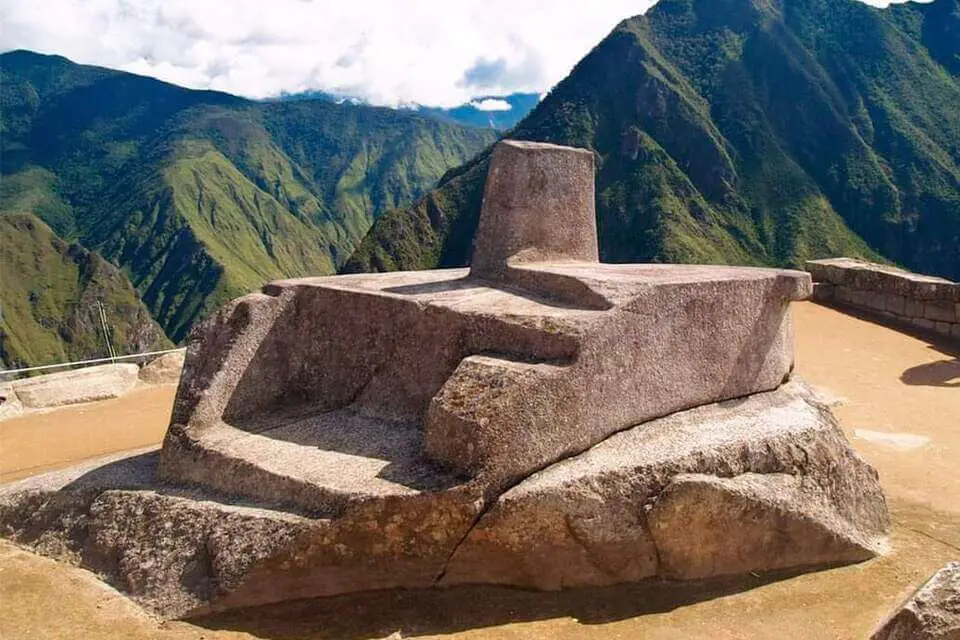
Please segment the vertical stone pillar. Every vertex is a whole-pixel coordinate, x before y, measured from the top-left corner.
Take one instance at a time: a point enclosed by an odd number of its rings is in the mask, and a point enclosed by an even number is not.
[[[594,156],[588,150],[543,143],[516,141],[502,141],[494,148],[486,182],[471,266],[471,275],[492,280],[508,280],[508,266],[539,262],[599,262],[595,211]]]

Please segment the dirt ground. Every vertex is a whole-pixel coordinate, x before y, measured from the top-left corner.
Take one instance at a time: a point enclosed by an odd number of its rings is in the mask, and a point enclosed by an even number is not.
[[[432,592],[398,592],[289,603],[199,621],[159,623],[84,571],[67,567],[4,544],[0,545],[0,638],[144,638],[160,640],[248,638],[302,640],[382,638],[399,631],[402,637],[482,639],[646,638],[651,640],[689,638],[790,638],[794,640],[866,638],[881,619],[935,569],[960,555],[960,363],[954,350],[812,304],[795,304],[798,369],[803,377],[842,404],[834,408],[854,446],[878,469],[895,519],[890,553],[869,562],[800,576],[759,579],[747,588],[716,584],[697,587],[631,586],[547,594],[495,588],[474,588]],[[0,423],[0,478],[9,480],[94,455],[159,442],[170,410],[172,388],[145,390],[117,400]]]
[[[160,443],[169,421],[176,386],[172,385],[142,386],[123,397],[67,408],[30,414],[0,422],[0,484],[70,465],[82,460]]]

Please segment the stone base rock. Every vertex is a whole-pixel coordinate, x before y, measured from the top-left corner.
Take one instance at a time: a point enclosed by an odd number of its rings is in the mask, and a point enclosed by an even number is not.
[[[629,582],[653,576],[680,580],[860,561],[877,554],[889,525],[887,507],[874,470],[851,450],[829,409],[814,401],[806,386],[793,382],[774,392],[672,414],[619,433],[583,454],[549,467],[503,494],[474,527],[451,560],[443,584],[491,582],[544,589]]]
[[[871,640],[960,640],[960,562],[951,562],[936,573],[902,604],[890,618],[871,636]]]
[[[185,354],[184,350],[171,353],[165,354],[151,361],[141,368],[139,372],[139,379],[143,382],[150,384],[171,384],[179,382],[184,362]]]
[[[40,552],[70,560],[94,570],[149,609],[167,618],[292,599],[387,588],[491,583],[545,589],[659,579],[679,580],[856,562],[880,551],[889,524],[885,501],[873,469],[851,450],[834,418],[800,382],[791,382],[771,392],[676,413],[620,432],[583,453],[548,466],[498,496],[484,496],[474,481],[448,478],[421,491],[383,491],[371,486],[355,486],[357,497],[326,513],[308,516],[287,511],[283,505],[242,503],[191,487],[157,483],[157,452],[86,465],[0,487],[0,533]]]
[[[139,367],[134,364],[109,364],[14,381],[12,387],[23,406],[30,409],[51,408],[112,398],[122,396],[134,388],[138,379]]]

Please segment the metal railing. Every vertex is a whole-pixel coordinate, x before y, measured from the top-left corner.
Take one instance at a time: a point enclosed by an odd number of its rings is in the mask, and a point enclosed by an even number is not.
[[[72,362],[36,366],[16,369],[0,370],[0,376],[14,375],[31,372],[97,364],[108,363],[145,357],[157,356],[176,352],[185,351],[184,347],[172,349],[117,356]]]

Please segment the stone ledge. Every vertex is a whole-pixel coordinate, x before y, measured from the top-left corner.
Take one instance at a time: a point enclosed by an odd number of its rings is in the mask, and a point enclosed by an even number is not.
[[[13,381],[11,385],[22,407],[32,409],[44,409],[89,402],[122,396],[134,388],[138,379],[139,367],[134,364],[108,364]]]
[[[818,302],[830,303],[860,309],[902,325],[960,340],[960,284],[941,278],[912,273],[898,268],[847,258],[806,261],[805,268],[814,280],[813,299]]]

